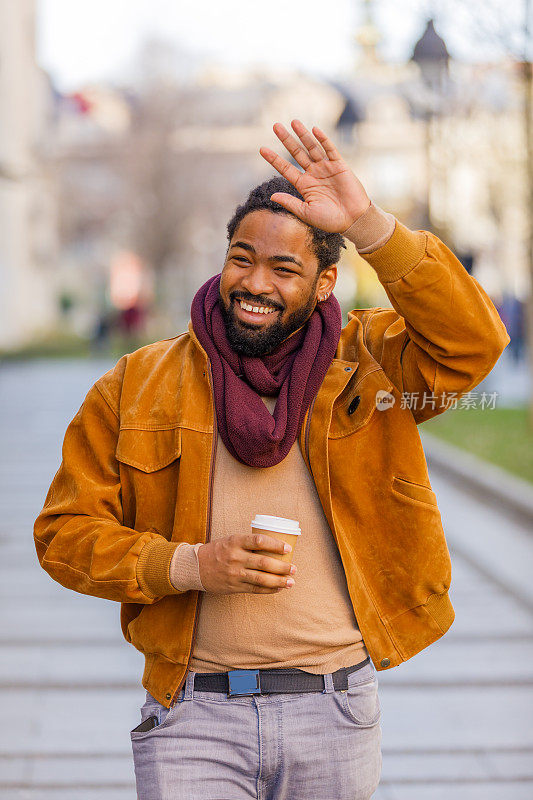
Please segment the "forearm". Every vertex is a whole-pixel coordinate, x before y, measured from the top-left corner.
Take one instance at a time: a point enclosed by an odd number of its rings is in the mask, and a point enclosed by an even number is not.
[[[160,596],[178,592],[170,581],[170,562],[178,543],[171,543],[154,531],[140,532],[107,520],[74,514],[49,515],[45,510],[36,520],[34,534],[37,556],[42,567],[54,580],[75,591],[120,602],[151,603]]]
[[[450,249],[434,234],[425,232],[425,241],[420,242],[419,232],[413,232],[397,223],[403,229],[404,241],[397,244],[391,239],[383,248],[366,256],[369,263],[374,267],[395,310],[405,319],[411,339],[432,356],[438,365],[471,376],[472,380],[490,370],[510,339],[493,303],[479,282],[470,275]],[[402,248],[406,248],[408,255],[402,265]],[[399,263],[396,269],[393,261],[396,254]],[[388,244],[391,253],[383,253]]]
[[[429,392],[436,395],[453,393],[457,395],[472,389],[490,372],[510,338],[493,303],[479,282],[469,274],[451,250],[435,235],[426,231],[412,231],[397,220],[394,231],[385,244],[363,256],[374,269],[393,307],[370,310],[365,320],[365,344],[397,387],[406,392]],[[419,422],[433,414],[417,414]]]
[[[115,453],[119,427],[119,421],[115,405],[102,386],[95,385],[91,389],[77,414],[68,427],[64,438],[62,463],[50,486],[43,508],[34,524],[34,541],[39,562],[49,575],[63,585],[76,591],[122,602],[151,603],[160,596],[179,593],[170,581],[170,562],[178,543],[169,541],[154,529],[136,530],[123,524],[122,489]]]

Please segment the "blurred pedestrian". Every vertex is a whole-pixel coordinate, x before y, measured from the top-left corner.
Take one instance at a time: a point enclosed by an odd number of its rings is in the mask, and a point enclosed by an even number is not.
[[[515,362],[519,363],[523,356],[525,340],[525,304],[513,294],[505,293],[501,305],[501,315],[511,339],[509,347],[510,354]]]
[[[115,310],[107,309],[102,309],[97,316],[94,326],[91,338],[91,349],[95,352],[101,352],[108,346],[111,335],[117,324]]]

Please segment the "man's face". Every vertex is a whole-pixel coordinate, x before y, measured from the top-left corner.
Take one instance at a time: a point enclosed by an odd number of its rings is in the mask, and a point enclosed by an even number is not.
[[[257,357],[269,353],[303,325],[313,312],[324,278],[318,276],[318,260],[309,245],[308,227],[292,216],[263,210],[248,213],[239,224],[231,240],[221,276],[220,287],[221,308],[229,341],[233,349],[240,354]],[[254,312],[250,307],[263,309]]]

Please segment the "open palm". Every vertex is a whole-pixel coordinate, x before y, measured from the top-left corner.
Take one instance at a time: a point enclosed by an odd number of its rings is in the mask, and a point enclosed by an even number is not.
[[[313,136],[300,121],[296,119],[290,123],[298,138],[294,136],[280,123],[274,123],[273,130],[288,151],[302,168],[303,172],[267,147],[260,147],[260,154],[299,191],[304,201],[285,193],[275,192],[270,198],[293,213],[305,223],[329,232],[343,232],[369,207],[370,200],[362,184],[341,157],[331,141],[319,127],[313,126]]]

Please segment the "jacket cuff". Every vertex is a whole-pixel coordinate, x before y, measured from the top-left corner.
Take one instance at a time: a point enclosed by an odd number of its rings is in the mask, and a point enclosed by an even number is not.
[[[370,253],[382,246],[389,240],[394,231],[396,219],[391,213],[384,211],[370,200],[370,205],[364,213],[359,217],[355,221],[342,235],[347,238],[353,243],[360,254]]]
[[[420,230],[413,231],[396,219],[395,229],[388,241],[372,253],[362,254],[363,258],[372,266],[382,284],[395,281],[403,277],[424,258],[426,251],[428,232]]]
[[[173,585],[170,580],[170,563],[179,543],[167,541],[164,537],[159,536],[148,542],[141,550],[137,563],[136,574],[139,585],[143,593],[154,598],[162,597],[167,595],[181,593]]]
[[[187,543],[181,543],[175,551],[170,564],[170,578],[171,582],[175,588],[181,591],[196,590],[205,592],[205,588],[201,582],[198,557],[198,550],[204,543],[198,543],[194,545]]]

